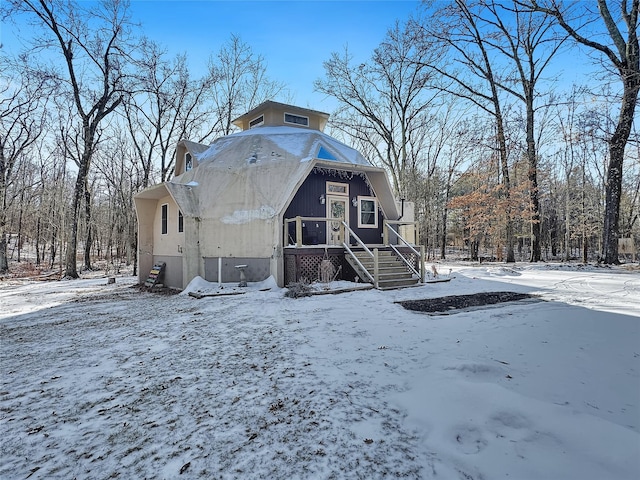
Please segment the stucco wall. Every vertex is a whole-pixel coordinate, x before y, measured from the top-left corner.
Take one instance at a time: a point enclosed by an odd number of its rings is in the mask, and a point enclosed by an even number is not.
[[[154,255],[154,264],[161,262],[166,262],[165,273],[163,281],[164,285],[172,288],[183,289],[183,265],[182,267],[183,260],[181,256]]]
[[[181,251],[184,245],[184,233],[178,233],[178,208],[174,200],[170,196],[166,196],[158,200],[153,223],[153,229],[155,238],[154,247],[154,255],[158,255],[181,256]],[[167,234],[161,234],[162,220],[162,206],[165,203],[168,207]]]
[[[154,234],[153,227],[155,213],[157,201],[152,199],[148,199],[136,198],[135,200],[138,225],[138,279],[139,283],[143,283],[146,279],[150,271],[154,264],[153,253]]]

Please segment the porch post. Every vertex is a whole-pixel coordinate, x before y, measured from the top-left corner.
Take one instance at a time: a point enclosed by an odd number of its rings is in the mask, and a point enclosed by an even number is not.
[[[383,220],[383,243],[385,246],[389,245],[389,236],[388,225],[386,220]]]
[[[419,257],[420,266],[419,264],[420,270],[420,283],[424,283],[425,275],[425,249],[424,245],[420,245],[420,259]]]
[[[374,288],[378,289],[379,283],[379,253],[378,248],[374,248],[373,250],[374,270]]]
[[[302,245],[302,221],[300,216],[296,216],[296,247],[301,247]]]

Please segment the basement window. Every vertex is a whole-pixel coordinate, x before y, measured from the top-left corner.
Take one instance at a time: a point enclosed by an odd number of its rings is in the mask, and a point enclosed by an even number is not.
[[[370,197],[358,196],[358,228],[378,228],[377,200],[375,197]]]
[[[163,204],[161,207],[161,234],[164,234],[163,235],[168,233],[168,204]]]
[[[309,117],[303,116],[288,113],[284,113],[284,122],[286,123],[304,126],[308,126],[309,124]]]
[[[184,231],[184,218],[182,213],[179,209],[178,214],[178,231],[179,233],[183,233]]]
[[[254,119],[249,122],[249,128],[253,128],[262,125],[264,122],[264,115],[260,115],[260,116]]]

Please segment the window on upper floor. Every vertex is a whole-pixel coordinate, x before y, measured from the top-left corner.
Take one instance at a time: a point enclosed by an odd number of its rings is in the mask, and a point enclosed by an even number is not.
[[[286,123],[299,125],[304,126],[308,126],[309,124],[309,117],[298,115],[288,113],[284,113],[284,122]]]
[[[264,115],[260,115],[260,116],[254,119],[249,122],[249,128],[253,128],[262,125],[264,122]]]
[[[185,171],[188,171],[192,169],[193,167],[193,162],[192,155],[188,152],[186,152],[185,155]]]
[[[179,209],[178,214],[178,231],[179,233],[183,233],[184,231],[184,218],[182,213]]]
[[[168,232],[168,204],[163,204],[161,207],[161,233],[163,234],[167,234]]]
[[[319,148],[318,152],[316,157],[319,159],[332,160],[337,160],[336,156],[328,150],[323,146],[321,145]]]

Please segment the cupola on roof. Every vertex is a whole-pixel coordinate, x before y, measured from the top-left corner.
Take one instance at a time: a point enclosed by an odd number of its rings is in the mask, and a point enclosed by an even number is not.
[[[272,101],[265,101],[250,111],[234,119],[232,123],[243,130],[248,130],[252,128],[263,126],[288,126],[323,131],[329,118],[329,114],[314,110]]]

